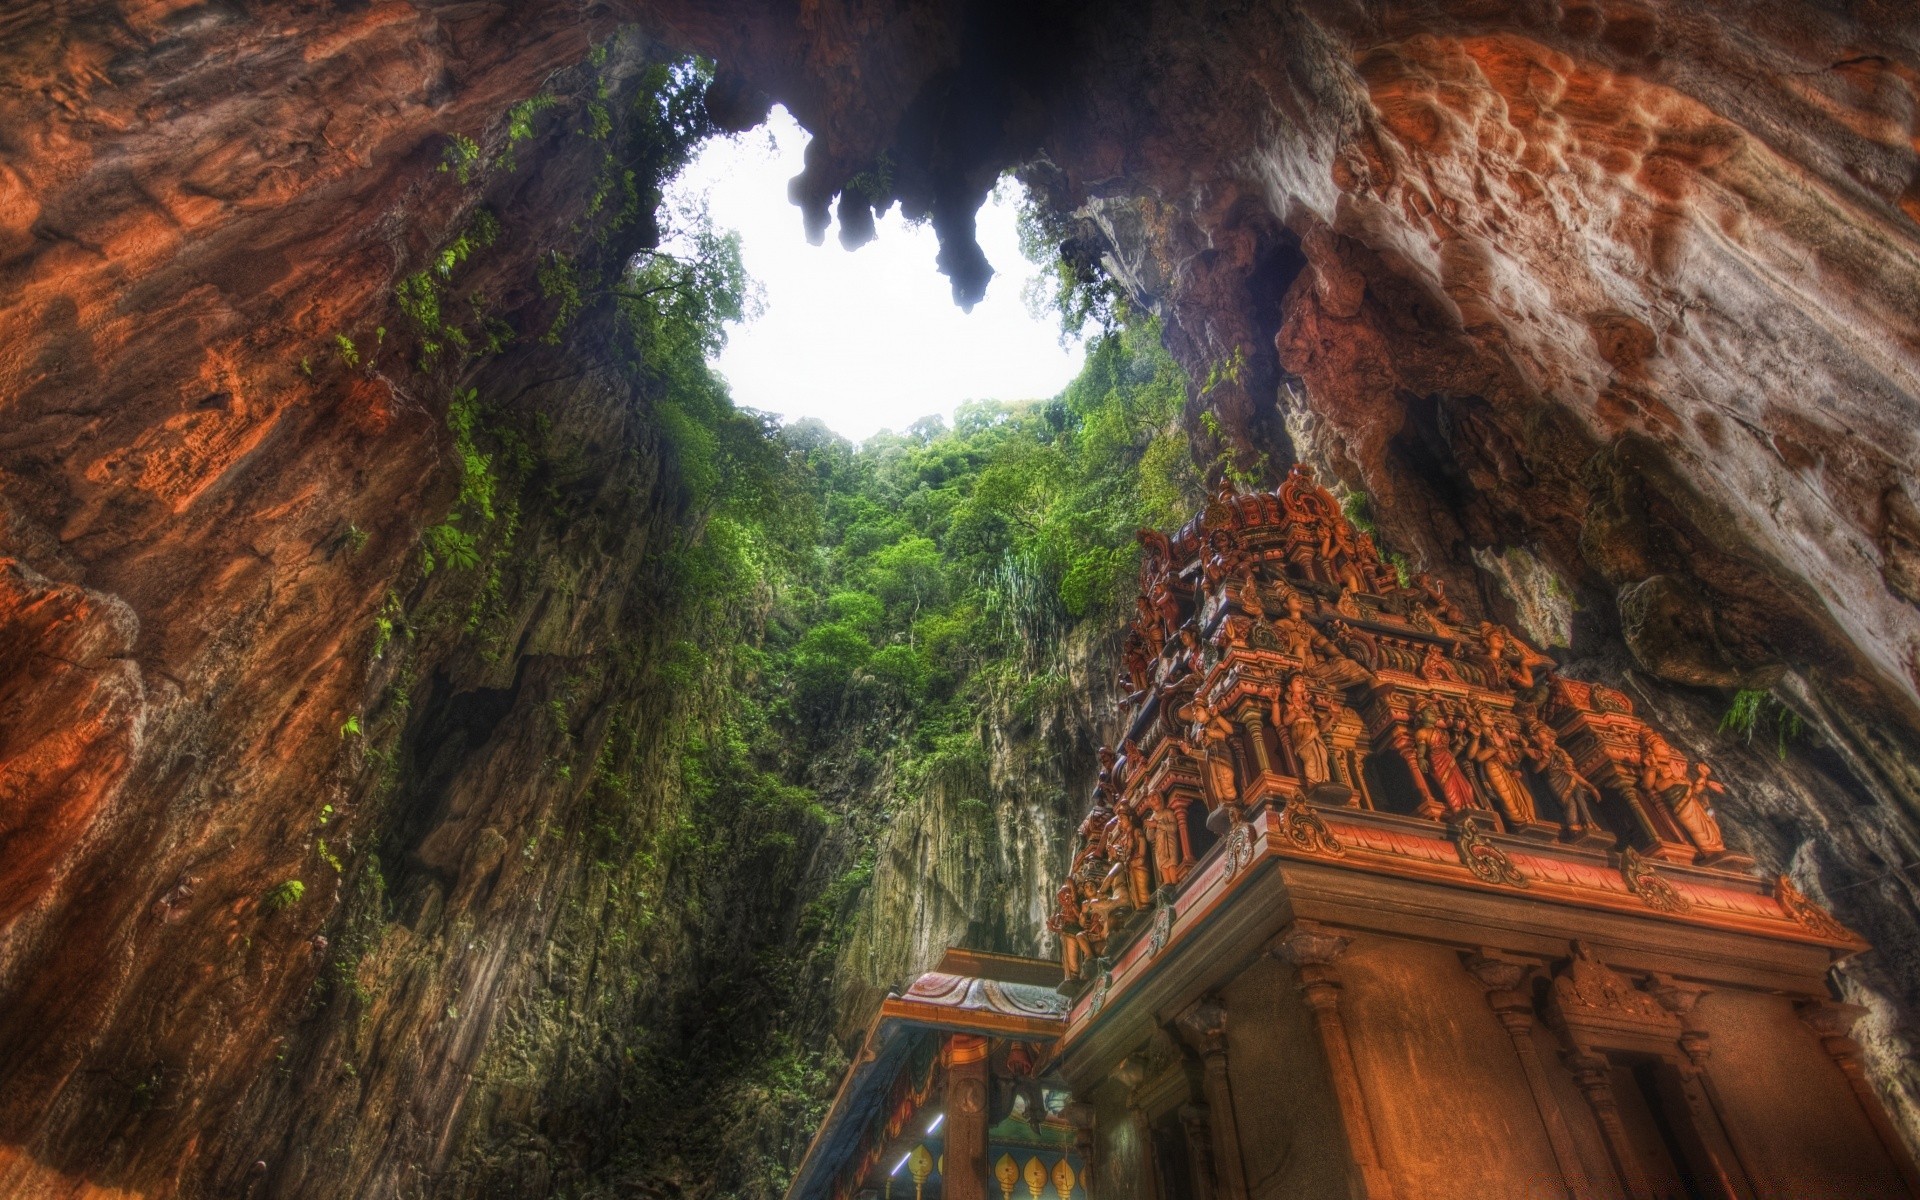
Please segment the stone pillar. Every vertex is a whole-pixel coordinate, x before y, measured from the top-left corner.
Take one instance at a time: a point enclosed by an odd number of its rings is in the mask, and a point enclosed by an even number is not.
[[[1213,1158],[1213,1138],[1210,1122],[1210,1112],[1207,1105],[1190,1103],[1182,1106],[1179,1113],[1188,1153],[1191,1186],[1194,1200],[1217,1200],[1217,1175]]]
[[[1277,940],[1274,956],[1296,968],[1299,988],[1313,1016],[1360,1184],[1358,1195],[1371,1200],[1391,1200],[1394,1192],[1380,1159],[1361,1081],[1338,1005],[1342,985],[1333,964],[1349,945],[1351,940],[1305,922],[1296,922]]]
[[[1112,1077],[1126,1089],[1128,1117],[1138,1154],[1139,1183],[1143,1185],[1135,1194],[1142,1200],[1161,1200],[1160,1173],[1155,1159],[1150,1118],[1141,1103],[1140,1089],[1147,1078],[1146,1065],[1137,1054],[1122,1060],[1114,1070]]]
[[[1796,1005],[1800,1017],[1819,1037],[1823,1048],[1846,1078],[1857,1101],[1886,1151],[1893,1161],[1909,1191],[1920,1197],[1920,1173],[1861,1067],[1859,1046],[1851,1037],[1852,1030],[1867,1010],[1860,1006],[1823,1000],[1807,1000]]]
[[[1524,1074],[1561,1175],[1566,1195],[1572,1200],[1589,1200],[1594,1195],[1570,1128],[1553,1092],[1550,1080],[1536,1052],[1532,1034],[1535,1019],[1531,1001],[1522,991],[1531,969],[1525,964],[1495,957],[1483,952],[1463,956],[1467,969],[1486,991],[1489,1005],[1508,1034]]]
[[[1211,1155],[1223,1200],[1247,1200],[1248,1192],[1236,1113],[1229,1080],[1226,1044],[1226,1010],[1216,999],[1208,998],[1195,1003],[1178,1018],[1177,1025],[1184,1039],[1201,1059]]]
[[[988,1175],[987,1150],[989,1043],[983,1036],[953,1033],[947,1037],[942,1050],[947,1077],[946,1090],[943,1190],[944,1200],[986,1200]]]
[[[1656,1200],[1642,1165],[1622,1122],[1611,1084],[1611,1063],[1602,1053],[1575,1048],[1564,1053],[1565,1061],[1594,1114],[1612,1162],[1629,1200]]]
[[[1681,1020],[1682,1032],[1678,1040],[1687,1062],[1679,1071],[1681,1088],[1704,1154],[1714,1174],[1712,1185],[1729,1200],[1753,1200],[1756,1194],[1746,1163],[1751,1155],[1743,1154],[1731,1126],[1720,1118],[1724,1110],[1706,1066],[1712,1050],[1709,1033],[1699,1027],[1693,1008],[1708,989],[1676,982],[1667,976],[1653,975],[1646,987],[1659,1003]]]
[[[1096,1184],[1099,1163],[1095,1123],[1095,1108],[1090,1104],[1077,1100],[1068,1104],[1062,1114],[1074,1128],[1076,1146],[1082,1165],[1082,1184],[1089,1200],[1098,1200],[1099,1194]]]
[[[1274,773],[1264,733],[1264,722],[1257,704],[1250,704],[1245,707],[1241,720],[1253,752],[1255,769],[1262,775]]]

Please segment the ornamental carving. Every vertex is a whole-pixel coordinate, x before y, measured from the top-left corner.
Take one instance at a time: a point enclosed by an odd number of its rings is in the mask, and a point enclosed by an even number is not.
[[[1164,949],[1170,939],[1174,922],[1174,911],[1171,903],[1162,903],[1156,906],[1150,927],[1149,954],[1156,955]]]
[[[1297,797],[1287,801],[1280,814],[1279,831],[1288,844],[1303,852],[1343,857],[1345,852],[1323,818],[1305,801]]]
[[[1631,847],[1622,854],[1621,873],[1628,887],[1650,907],[1660,912],[1676,914],[1688,912],[1692,906],[1669,881],[1660,876],[1652,865]]]
[[[1475,877],[1488,884],[1525,888],[1529,886],[1527,878],[1501,849],[1486,839],[1471,820],[1459,822],[1455,830],[1455,843],[1460,860]]]
[[[1790,918],[1817,936],[1835,940],[1852,938],[1853,934],[1828,913],[1801,893],[1785,874],[1777,876],[1774,892],[1775,899]]]
[[[1655,913],[1691,919],[1732,910],[1714,896],[1737,893],[1772,910],[1747,871],[1752,863],[1727,846],[1714,806],[1727,790],[1708,764],[1687,759],[1617,689],[1563,675],[1557,662],[1429,574],[1409,574],[1348,519],[1335,495],[1298,464],[1270,491],[1245,492],[1222,480],[1197,518],[1176,532],[1140,531],[1141,569],[1133,619],[1122,641],[1118,749],[1099,748],[1099,773],[1049,925],[1058,938],[1066,987],[1075,991],[1137,938],[1166,940],[1156,909],[1209,867],[1229,879],[1247,869],[1263,832],[1283,851],[1382,866],[1382,855],[1428,862],[1456,857],[1479,881],[1510,888],[1581,886],[1618,897],[1618,878]],[[1831,937],[1837,925],[1795,893],[1784,892],[1777,909],[1808,930]],[[1670,863],[1723,872],[1739,882],[1707,884],[1691,874],[1686,896],[1657,870]],[[1370,816],[1335,818],[1343,808]]]
[[[1678,1027],[1678,1021],[1655,997],[1638,988],[1627,978],[1594,957],[1585,943],[1574,942],[1570,962],[1555,977],[1553,983],[1554,1002],[1564,1015],[1578,1015],[1582,1010],[1609,1013],[1649,1025]]]

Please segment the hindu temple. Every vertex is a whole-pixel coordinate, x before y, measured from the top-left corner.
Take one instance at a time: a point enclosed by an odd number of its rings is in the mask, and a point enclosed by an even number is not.
[[[1862,1012],[1832,998],[1827,971],[1866,945],[1782,877],[1763,879],[1720,836],[1712,766],[1684,759],[1621,691],[1570,677],[1514,631],[1466,612],[1436,582],[1388,561],[1308,471],[1297,466],[1276,490],[1244,493],[1224,484],[1199,516],[1171,536],[1148,531],[1136,616],[1126,637],[1122,745],[1103,764],[1051,909],[1059,966],[959,950],[886,1002],[788,1194],[791,1199],[1243,1200],[1270,1197],[1468,1197],[1666,1200],[1914,1196],[1920,1178],[1861,1069],[1848,1032]]]

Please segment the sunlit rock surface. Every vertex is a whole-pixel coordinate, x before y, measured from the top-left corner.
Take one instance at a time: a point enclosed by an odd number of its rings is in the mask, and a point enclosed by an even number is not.
[[[676,899],[644,946],[606,940],[639,912],[579,851],[526,851],[544,827],[584,828],[585,799],[549,766],[616,713],[648,714],[645,676],[576,682],[620,635],[659,643],[646,548],[685,519],[653,471],[654,438],[612,376],[534,345],[514,349],[475,382],[559,421],[577,503],[527,513],[531,542],[561,567],[505,596],[510,651],[490,659],[450,632],[415,651],[400,746],[410,790],[396,808],[345,721],[391,703],[393,664],[370,652],[375,618],[457,488],[438,396],[417,395],[398,370],[349,368],[334,342],[401,328],[391,289],[469,221],[473,198],[442,165],[453,133],[507,149],[504,112],[625,22],[720,61],[715,115],[748,125],[776,98],[819,136],[795,190],[797,232],[863,234],[869,201],[932,216],[959,300],[990,286],[971,215],[1002,169],[1032,162],[1054,202],[1090,213],[1118,277],[1168,322],[1169,344],[1204,385],[1192,426],[1203,459],[1223,448],[1197,417],[1211,409],[1242,467],[1306,455],[1369,496],[1386,541],[1511,619],[1568,611],[1573,654],[1604,659],[1729,778],[1728,835],[1881,946],[1844,974],[1849,997],[1870,1005],[1876,1080],[1914,1129],[1911,1025],[1920,1006],[1916,897],[1920,604],[1920,28],[1909,4],[1653,3],[1179,5],[915,4],[142,4],[19,3],[0,16],[0,753],[0,1187],[19,1196],[219,1194],[349,1196],[512,1189],[543,1196],[611,1160],[632,1029],[753,948],[697,914],[754,888]],[[992,815],[935,795],[896,822],[819,1004],[818,1029],[856,1029],[883,988],[962,935],[1039,951],[1039,912],[1103,712],[1068,711],[991,749]],[[519,169],[488,189],[505,235],[465,281],[530,330],[553,315],[534,275],[552,250],[578,254],[597,159],[565,130],[518,147]],[[1714,733],[1730,687],[1776,686],[1815,726],[1785,764]],[[308,1001],[337,957],[325,939],[357,938],[368,1001],[350,1017]],[[844,863],[828,845],[752,935],[773,937]],[[792,1113],[748,1097],[743,1128],[777,1131]],[[886,154],[892,197],[844,194]],[[273,913],[263,898],[293,876],[312,885],[302,903]],[[338,891],[314,860],[322,836],[345,864]],[[791,1128],[749,1148],[776,1163],[794,1150]],[[560,697],[580,727],[538,723]]]

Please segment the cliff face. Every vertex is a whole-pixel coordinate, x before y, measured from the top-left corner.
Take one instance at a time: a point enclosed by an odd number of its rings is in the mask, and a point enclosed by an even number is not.
[[[600,353],[610,315],[589,305],[568,348],[539,344],[568,302],[543,267],[618,262],[645,230],[614,229],[595,103],[622,137],[644,47],[632,36],[589,58],[621,20],[719,60],[713,115],[746,125],[777,97],[819,136],[796,190],[808,224],[859,241],[871,206],[896,200],[933,218],[959,299],[986,284],[971,215],[1002,169],[1022,165],[1058,207],[1086,206],[1111,271],[1167,322],[1169,344],[1204,386],[1192,411],[1200,457],[1222,449],[1197,415],[1210,409],[1243,468],[1306,455],[1370,495],[1386,541],[1497,612],[1552,623],[1712,756],[1731,783],[1730,835],[1881,945],[1845,981],[1871,1007],[1879,1083],[1898,1103],[1920,1091],[1901,1055],[1920,996],[1915,877],[1920,761],[1920,322],[1920,31],[1908,5],[1679,4],[908,4],[135,4],[17,4],[0,21],[0,1012],[0,1184],[11,1193],[361,1195],[515,1188],[530,1196],[616,1177],[623,1147],[671,1160],[674,1048],[697,1030],[705,1063],[768,1044],[748,1004],[706,1021],[716,996],[800,998],[803,1032],[856,1028],[878,991],[957,938],[1038,950],[1040,905],[1084,779],[1104,664],[1096,636],[1069,657],[1078,699],[996,746],[986,778],[957,781],[888,826],[838,958],[768,983],[801,909],[858,856],[849,834],[794,828],[796,853],[765,860],[745,833],[702,850],[709,877],[664,876],[656,840],[685,813],[674,731],[700,727],[717,700],[660,676],[661,647],[685,630],[659,556],[698,528],[641,390]],[[421,550],[466,498],[463,437],[481,436],[517,517],[479,534],[484,570],[423,572]],[[816,1076],[766,1084],[715,1071],[745,1160],[778,1166]],[[1816,731],[1780,764],[1714,733],[1731,687],[1773,687]],[[512,343],[466,367],[413,368],[446,326]],[[438,265],[432,328],[394,291]],[[485,411],[479,436],[448,428],[469,389]],[[884,155],[890,196],[845,191]],[[559,110],[514,108],[548,87]]]

